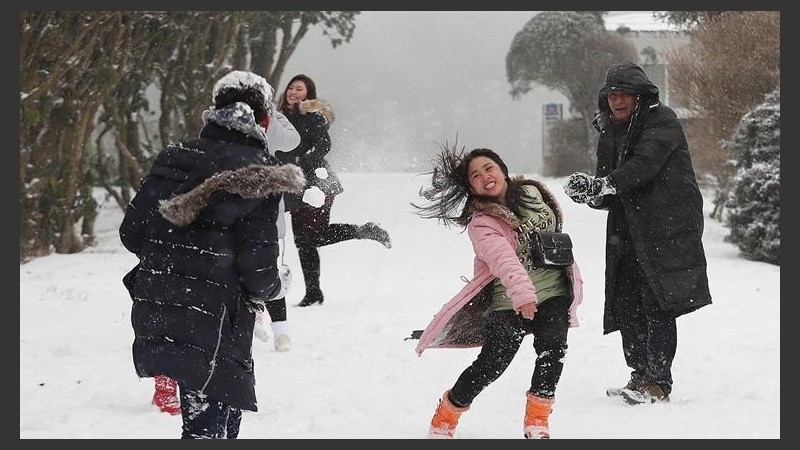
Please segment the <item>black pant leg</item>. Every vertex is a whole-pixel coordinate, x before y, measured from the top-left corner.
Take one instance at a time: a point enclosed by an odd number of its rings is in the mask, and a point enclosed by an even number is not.
[[[265,308],[270,317],[272,322],[287,321],[287,309],[285,296],[284,298],[276,299],[265,302]]]
[[[646,362],[645,371],[646,379],[659,384],[664,392],[669,395],[672,390],[673,381],[671,371],[671,367],[676,353],[677,341],[677,325],[675,316],[661,309],[656,303],[654,295],[647,284],[643,286],[643,308],[646,320],[647,333],[645,347]]]
[[[179,389],[181,400],[181,410],[183,422],[181,439],[220,439],[225,438],[228,418],[230,411],[230,407],[224,403],[208,397],[196,391],[190,390],[181,385]]]
[[[672,387],[671,368],[677,348],[677,326],[675,316],[661,309],[657,302],[644,274],[635,259],[631,258],[618,272],[620,279],[614,304],[615,312],[619,320],[624,356],[627,364],[632,370],[631,379],[651,381],[660,385],[666,394],[670,394]]]
[[[620,330],[622,345],[626,365],[632,369],[631,378],[637,380],[641,380],[645,378],[647,363],[646,347],[647,323],[639,284],[641,279],[638,273],[638,265],[634,263],[635,257],[630,253],[630,257],[620,258],[617,273],[617,285],[613,302],[614,313],[617,318]]]
[[[321,270],[321,264],[319,252],[316,247],[297,247],[301,268],[304,278],[306,293],[307,296],[311,293],[315,294],[321,292],[320,284]]]
[[[534,320],[530,321],[534,338],[533,345],[537,355],[534,371],[531,380],[531,386],[530,391],[537,396],[547,398],[553,398],[563,370],[563,363],[567,350],[567,337],[569,326],[569,308],[571,301],[570,297],[563,296],[548,299],[539,305]]]
[[[479,354],[470,366],[463,371],[450,391],[450,398],[455,404],[463,406],[470,405],[476,396],[498,378],[507,368],[516,354],[525,335],[524,329],[519,316],[512,311],[491,311],[484,318],[484,343]]]
[[[226,427],[226,437],[229,439],[237,439],[239,434],[242,416],[242,410],[234,407],[230,407],[228,419]]]
[[[311,242],[312,245],[316,247],[320,247],[359,238],[359,226],[352,224],[332,223],[334,224],[329,224],[325,227],[320,229]]]

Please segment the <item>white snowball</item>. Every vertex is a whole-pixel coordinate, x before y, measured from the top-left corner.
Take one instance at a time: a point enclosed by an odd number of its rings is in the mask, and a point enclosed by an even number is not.
[[[323,205],[325,199],[325,195],[317,186],[313,186],[305,190],[302,198],[303,202],[310,205],[314,207],[319,207]]]
[[[327,179],[328,177],[328,172],[324,167],[320,167],[314,170],[316,175],[319,179]]]

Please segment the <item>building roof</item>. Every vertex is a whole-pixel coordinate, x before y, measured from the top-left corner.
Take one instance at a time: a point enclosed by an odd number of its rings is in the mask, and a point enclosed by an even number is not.
[[[604,18],[607,30],[614,31],[623,26],[628,28],[632,31],[680,31],[680,27],[653,17],[653,11],[610,11]]]

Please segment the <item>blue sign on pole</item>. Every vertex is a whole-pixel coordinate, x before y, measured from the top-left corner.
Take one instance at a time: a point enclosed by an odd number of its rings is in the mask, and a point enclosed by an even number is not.
[[[542,139],[542,153],[543,157],[547,157],[552,154],[552,145],[549,140],[550,128],[554,122],[563,118],[563,105],[559,103],[549,103],[543,105]]]
[[[556,118],[561,120],[563,113],[563,105],[559,103],[560,104],[553,103],[549,103],[544,105],[544,115],[546,119]]]

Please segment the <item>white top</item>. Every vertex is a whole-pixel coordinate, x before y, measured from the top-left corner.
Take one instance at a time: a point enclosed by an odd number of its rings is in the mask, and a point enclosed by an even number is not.
[[[298,132],[285,115],[275,109],[271,114],[266,133],[268,151],[274,156],[277,151],[287,152],[292,150],[300,144],[301,138]],[[285,208],[283,198],[279,205],[279,217],[277,221],[278,235],[280,239],[284,238],[286,229],[284,216]]]
[[[298,132],[285,115],[276,110],[271,114],[269,123],[266,132],[268,150],[274,156],[277,151],[286,152],[293,150],[300,144],[301,138]]]

